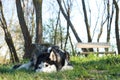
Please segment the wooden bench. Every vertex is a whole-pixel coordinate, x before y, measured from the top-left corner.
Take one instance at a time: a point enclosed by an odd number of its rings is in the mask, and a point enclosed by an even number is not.
[[[88,48],[86,49],[93,48],[110,48],[112,46],[108,43],[104,43],[100,42],[102,43],[77,43],[76,47],[79,48]],[[101,54],[116,54],[116,52],[115,51],[111,51],[105,52],[106,51],[102,52],[93,52],[87,51],[89,52],[81,52],[78,54],[84,54],[84,55],[92,53]]]

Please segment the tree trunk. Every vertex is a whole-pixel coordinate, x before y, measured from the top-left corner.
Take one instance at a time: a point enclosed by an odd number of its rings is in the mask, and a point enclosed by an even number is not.
[[[61,0],[57,0],[58,4],[63,15],[66,20],[71,28],[75,37],[78,42],[82,42],[82,41],[79,37],[72,23],[65,12],[61,4]],[[88,50],[83,48],[83,49],[81,50],[86,51]]]
[[[31,37],[28,30],[24,17],[24,15],[21,4],[20,0],[16,0],[17,16],[18,15],[19,22],[23,35],[25,44],[24,42],[25,52],[25,53],[23,57],[24,58],[30,58],[31,57],[30,50],[31,44],[32,42]]]
[[[68,21],[69,25],[71,28],[75,36],[77,41],[80,42],[82,42],[77,33],[73,25],[68,17],[65,12],[61,4],[61,0],[57,0],[58,3],[61,11],[66,20]]]
[[[87,13],[85,4],[84,0],[82,0],[82,4],[83,8],[84,16],[86,26],[88,39],[88,42],[92,42],[92,40],[90,32],[90,26],[88,22]],[[93,48],[90,48],[89,51],[93,51]]]
[[[88,22],[87,13],[85,4],[84,0],[82,0],[82,4],[83,8],[84,16],[86,26],[88,38],[88,42],[92,42],[90,31],[90,26]]]
[[[72,43],[72,41],[70,35],[68,36],[69,38],[72,50],[72,55],[75,56],[75,52],[74,47]],[[86,56],[87,56],[87,55],[86,54]]]
[[[54,44],[55,46],[57,42],[57,38],[58,34],[57,36],[57,30],[59,25],[60,19],[60,11],[59,9],[57,20],[54,32]]]
[[[103,18],[102,18],[100,31],[97,38],[97,41],[98,43],[103,32],[103,27],[107,20],[107,17],[104,22],[103,19]],[[99,49],[96,50],[99,52]]]
[[[110,33],[111,27],[109,23],[110,21],[110,5],[109,0],[107,2],[107,42],[111,41],[110,40]]]
[[[42,43],[42,0],[33,0],[34,5],[36,12],[36,38],[35,42],[38,43]]]
[[[119,22],[119,8],[117,3],[116,0],[113,0],[113,4],[115,5],[116,10],[115,23],[115,29],[116,41],[118,52],[119,55],[120,53],[120,40],[119,35],[120,37],[119,32],[119,27],[118,22],[119,24],[118,20]]]
[[[67,21],[67,35],[66,35],[65,46],[64,46],[64,49],[66,49],[67,42],[69,37],[69,22]],[[68,5],[67,6],[68,8],[66,10],[69,21],[70,19],[71,6],[70,5],[69,2],[67,3]],[[71,0],[70,3],[71,3]],[[74,52],[74,51],[71,51]],[[64,3],[65,4],[65,3]],[[72,45],[71,45],[72,46]],[[72,50],[73,50],[73,49]]]
[[[0,0],[0,8],[1,16],[0,20],[2,25],[0,26],[3,28],[5,35],[5,39],[10,51],[11,55],[11,59],[13,63],[15,62],[19,62],[19,59],[16,52],[12,38],[10,32],[8,30],[6,21],[4,17],[2,5],[2,2]]]
[[[107,2],[107,42],[110,42],[110,38],[111,28],[111,26],[112,21],[114,10],[112,5],[112,13],[110,15],[110,4],[109,0]],[[104,49],[107,51],[108,51],[108,48]]]

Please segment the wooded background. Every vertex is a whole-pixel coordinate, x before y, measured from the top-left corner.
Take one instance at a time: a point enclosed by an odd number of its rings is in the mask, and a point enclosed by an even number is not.
[[[31,56],[31,43],[35,43],[39,44],[48,43],[60,46],[61,49],[63,49],[71,51],[71,54],[74,55],[76,54],[76,50],[74,41],[72,40],[76,40],[76,42],[106,42],[110,43],[113,38],[113,37],[110,36],[115,36],[115,41],[113,45],[117,47],[117,50],[119,54],[120,52],[120,31],[119,27],[120,23],[119,17],[120,15],[119,10],[120,0],[99,0],[101,1],[95,0],[0,0],[0,32],[1,36],[0,41],[1,56],[4,52],[6,59],[6,55],[10,54],[10,58],[12,62],[19,62],[20,56],[24,58],[30,58]],[[76,29],[76,23],[79,23],[79,27],[78,25]],[[4,49],[3,49],[4,47],[7,51],[6,53]],[[87,51],[87,49],[83,49],[83,51]],[[94,49],[90,49],[91,52]],[[79,18],[74,18],[74,17],[78,17]],[[104,34],[104,37],[101,36]],[[93,7],[94,5],[95,9]],[[91,4],[94,3],[96,4]]]

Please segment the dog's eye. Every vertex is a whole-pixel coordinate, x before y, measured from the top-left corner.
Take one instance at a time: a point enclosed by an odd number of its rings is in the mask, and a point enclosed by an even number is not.
[[[45,64],[45,67],[48,67],[48,64]]]

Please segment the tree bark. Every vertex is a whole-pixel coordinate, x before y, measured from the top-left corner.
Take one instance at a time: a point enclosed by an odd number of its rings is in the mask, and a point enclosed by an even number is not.
[[[60,21],[60,11],[59,9],[57,20],[54,32],[54,44],[55,46],[57,42],[57,38],[58,34],[57,36],[57,31]]]
[[[116,42],[117,46],[118,54],[120,54],[120,40],[119,35],[120,37],[119,32],[119,24],[118,26],[119,22],[118,23],[119,19],[119,8],[117,3],[116,0],[113,0],[113,4],[115,5],[116,10],[115,23],[115,30]]]
[[[13,63],[15,62],[19,62],[19,59],[16,52],[12,38],[10,32],[8,30],[6,21],[4,17],[2,5],[2,2],[0,0],[0,8],[1,16],[0,20],[1,22],[1,26],[4,31],[5,35],[5,39],[10,51],[11,55],[11,59]]]
[[[90,26],[88,22],[87,13],[85,4],[84,0],[82,0],[82,3],[84,15],[85,22],[87,31],[88,42],[92,42],[92,40],[90,32]],[[90,48],[89,51],[93,51],[93,48]]]
[[[109,0],[107,2],[107,42],[111,41],[110,40],[110,35],[111,27],[109,23],[110,21],[110,5]]]
[[[16,0],[17,16],[18,15],[19,22],[23,35],[25,44],[24,42],[25,52],[25,53],[23,57],[24,58],[30,58],[31,57],[30,50],[31,44],[32,42],[31,37],[28,30],[24,17],[24,15],[21,4],[20,0]]]
[[[82,4],[83,8],[84,16],[86,26],[88,39],[88,42],[92,42],[90,31],[90,26],[88,22],[87,13],[85,4],[84,0],[82,0]]]
[[[112,5],[112,13],[110,15],[110,1],[108,0],[107,3],[107,42],[110,42],[110,38],[111,26],[113,16],[114,10]],[[108,48],[104,49],[107,51],[108,51]]]
[[[67,33],[65,43],[64,50],[66,48],[67,42],[70,35],[69,34],[69,24],[67,20]],[[70,7],[68,6],[67,14],[68,18],[69,20],[70,18]]]
[[[41,42],[42,44],[42,0],[33,0],[34,5],[36,12],[36,38],[35,42],[40,44]]]

